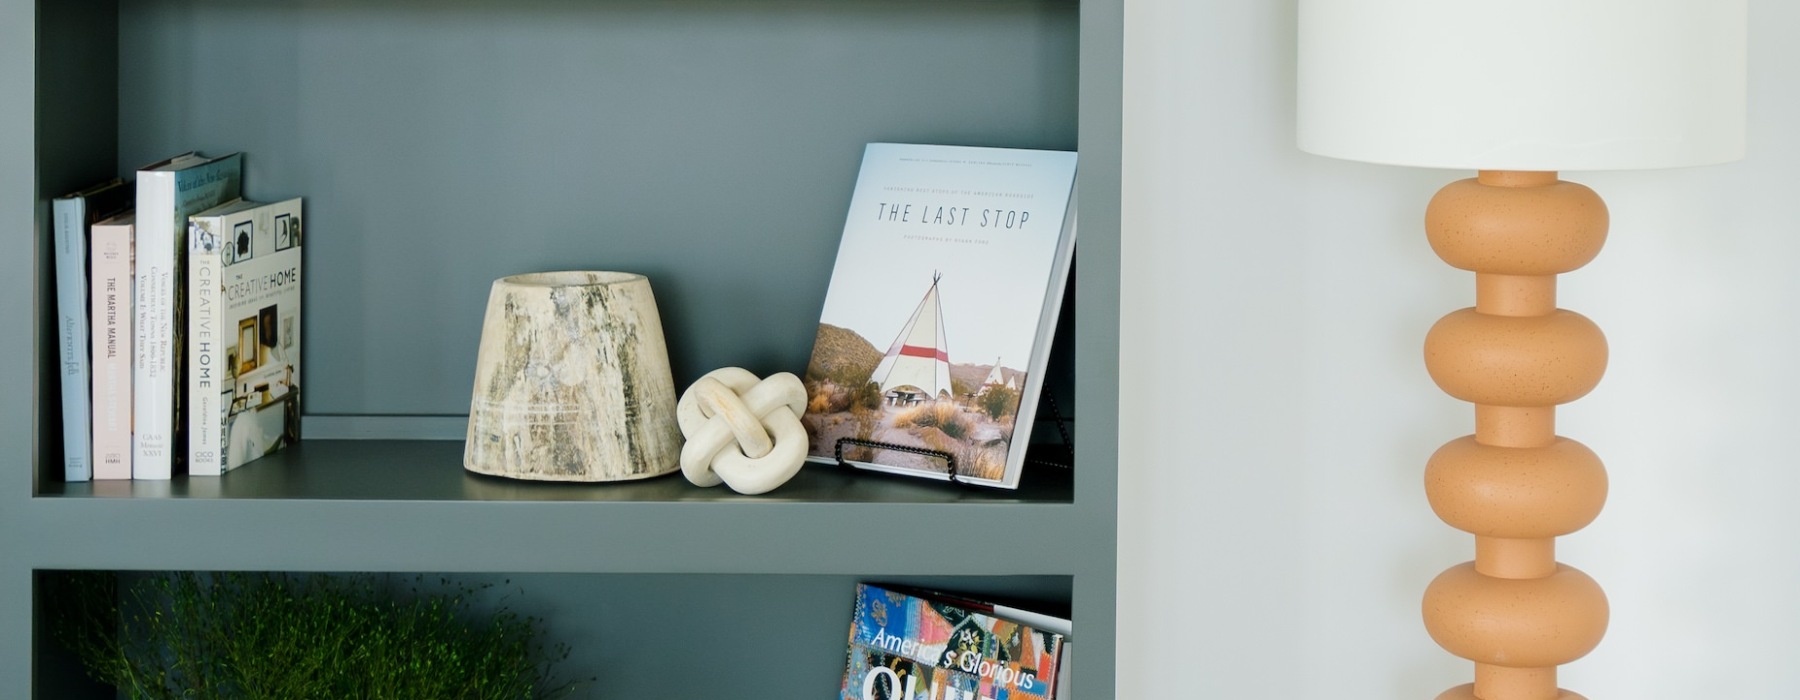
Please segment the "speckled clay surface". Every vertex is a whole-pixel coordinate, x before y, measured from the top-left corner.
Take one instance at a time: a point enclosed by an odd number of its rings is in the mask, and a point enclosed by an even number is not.
[[[1443,572],[1427,589],[1422,610],[1429,633],[1444,649],[1476,663],[1475,683],[1448,690],[1438,700],[1579,700],[1580,696],[1556,688],[1556,667],[1584,656],[1598,644],[1608,624],[1609,607],[1600,586],[1580,571],[1554,561],[1554,537],[1580,530],[1600,513],[1607,491],[1607,475],[1598,457],[1584,446],[1555,434],[1554,406],[1576,400],[1594,388],[1604,372],[1609,352],[1603,334],[1590,319],[1555,307],[1555,275],[1575,270],[1593,259],[1605,241],[1608,218],[1603,202],[1587,187],[1557,180],[1554,173],[1483,171],[1478,178],[1451,183],[1432,199],[1425,222],[1432,247],[1448,264],[1476,272],[1477,306],[1450,313],[1430,330],[1425,346],[1427,369],[1443,391],[1476,405],[1476,433],[1446,444],[1429,460],[1425,486],[1432,507],[1446,523],[1476,535],[1476,559]]]

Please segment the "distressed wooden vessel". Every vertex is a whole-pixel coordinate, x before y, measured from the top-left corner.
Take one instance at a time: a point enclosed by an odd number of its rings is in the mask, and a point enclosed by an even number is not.
[[[648,279],[640,275],[616,272],[547,272],[501,278],[492,285],[478,356],[465,453],[465,468],[478,473],[522,479],[585,482],[632,480],[667,474],[678,469],[682,440],[675,417],[676,398],[662,328]]]

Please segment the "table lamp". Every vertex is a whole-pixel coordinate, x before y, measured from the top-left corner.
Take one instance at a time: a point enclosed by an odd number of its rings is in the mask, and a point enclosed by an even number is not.
[[[1557,171],[1661,168],[1719,163],[1742,157],[1745,125],[1746,0],[1299,0],[1297,139],[1301,150],[1330,157],[1394,165],[1475,170],[1479,176],[1450,183],[1432,199],[1424,215],[1429,244],[1450,266],[1475,272],[1476,306],[1451,313],[1427,332],[1426,370],[1444,392],[1475,405],[1475,433],[1443,445],[1425,466],[1430,507],[1449,525],[1475,535],[1475,560],[1447,570],[1426,587],[1423,605],[1426,630],[1446,651],[1475,662],[1474,682],[1445,691],[1439,700],[1550,700],[1582,697],[1557,687],[1556,668],[1591,652],[1605,632],[1609,613],[1605,595],[1592,578],[1555,560],[1554,538],[1580,530],[1599,514],[1607,489],[1606,472],[1592,450],[1555,434],[1555,407],[1585,395],[1597,384],[1607,361],[1607,341],[1592,321],[1555,305],[1556,275],[1576,270],[1599,253],[1609,221],[1603,201],[1585,186],[1558,180]]]

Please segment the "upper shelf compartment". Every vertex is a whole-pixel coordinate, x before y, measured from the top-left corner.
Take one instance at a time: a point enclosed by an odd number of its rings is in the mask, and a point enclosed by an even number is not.
[[[519,0],[300,1],[116,0],[116,25],[63,21],[44,39],[41,52],[62,79],[105,81],[108,71],[57,52],[59,46],[116,52],[112,97],[43,103],[40,121],[68,123],[72,111],[115,110],[116,127],[80,126],[56,147],[76,156],[106,151],[104,167],[121,171],[184,150],[246,152],[246,193],[257,200],[306,196],[308,212],[305,350],[306,413],[342,415],[440,415],[465,413],[484,303],[491,280],[514,273],[561,269],[623,270],[649,276],[662,314],[678,386],[720,366],[743,366],[759,373],[803,371],[864,143],[884,141],[1075,149],[1080,5],[1072,0]]]
[[[801,373],[806,363],[864,143],[900,141],[1075,149],[1081,8],[1076,0],[457,0],[39,0],[39,169],[46,197],[179,151],[246,152],[246,194],[262,200],[305,195],[308,215],[301,383],[307,415],[445,416],[466,413],[483,310],[492,279],[551,268],[641,271],[655,289],[678,389],[717,366]],[[926,503],[960,499],[936,484],[843,485],[827,480],[793,500]],[[294,493],[283,484],[276,498],[368,499],[344,485]],[[487,489],[477,499],[561,500],[561,491]],[[229,498],[270,492],[245,473],[220,481]],[[631,499],[685,501],[692,496],[644,486]],[[34,494],[76,494],[42,472]],[[423,499],[464,499],[462,482],[436,481],[446,491]],[[39,363],[40,385],[54,386],[54,367]],[[1066,492],[1026,500],[1068,503]]]

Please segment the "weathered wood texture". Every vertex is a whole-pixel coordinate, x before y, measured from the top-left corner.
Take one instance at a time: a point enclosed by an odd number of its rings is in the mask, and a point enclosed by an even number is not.
[[[675,418],[675,393],[661,324],[648,279],[638,275],[612,272],[552,272],[501,278],[492,286],[479,349],[464,463],[468,471],[523,479],[584,482],[630,480],[666,474],[678,469],[682,441]]]

